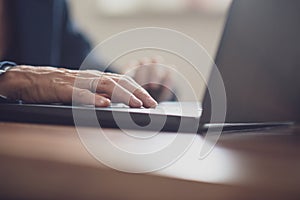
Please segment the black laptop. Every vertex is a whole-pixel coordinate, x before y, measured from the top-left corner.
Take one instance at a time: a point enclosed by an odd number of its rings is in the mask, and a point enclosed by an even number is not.
[[[211,121],[211,101],[209,92],[206,91],[202,106],[197,102],[165,102],[159,105],[157,109],[134,109],[118,104],[108,108],[97,108],[85,106],[52,105],[12,103],[3,100],[0,106],[0,121],[8,121],[71,125],[94,126],[94,119],[97,118],[97,125],[104,127],[162,131],[203,132],[210,126],[221,127],[226,130],[243,129],[286,125],[300,121],[300,11],[300,2],[295,0],[235,0],[231,5],[224,31],[216,58],[216,65],[223,78],[227,100],[227,111],[225,121]],[[217,76],[216,70],[212,70],[209,83],[210,88],[217,92],[218,88],[215,80]],[[73,118],[75,113],[76,119]]]

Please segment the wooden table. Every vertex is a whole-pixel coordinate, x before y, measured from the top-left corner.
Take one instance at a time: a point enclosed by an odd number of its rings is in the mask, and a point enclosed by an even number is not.
[[[89,154],[80,140],[75,127],[69,126],[57,126],[15,123],[0,123],[0,199],[198,199],[300,199],[300,130],[298,126],[282,129],[283,128],[248,132],[223,134],[212,152],[204,159],[199,159],[200,146],[204,139],[198,135],[190,147],[181,158],[174,163],[163,169],[152,173],[142,174],[125,173],[108,168]],[[106,133],[112,135],[112,139],[119,144],[125,143],[122,139],[120,130],[112,129],[105,129]],[[160,141],[167,140],[171,137],[168,133],[160,134]],[[98,132],[97,128],[83,128],[88,133]],[[124,145],[134,149],[143,148],[129,143]],[[130,163],[143,167],[148,163]],[[187,137],[195,137],[190,134],[183,134]]]

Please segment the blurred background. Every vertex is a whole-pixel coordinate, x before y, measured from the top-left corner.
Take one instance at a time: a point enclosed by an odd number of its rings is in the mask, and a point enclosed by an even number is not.
[[[223,28],[226,16],[231,0],[83,0],[69,0],[71,10],[71,14],[79,29],[87,35],[93,44],[95,46],[104,40],[113,35],[126,30],[139,27],[160,27],[174,29],[190,36],[203,46],[211,57],[214,58],[216,53]],[[189,64],[175,56],[167,53],[150,51],[142,51],[133,53],[117,60],[114,64],[123,69],[118,69],[118,71],[126,72],[130,66],[127,64],[131,60],[143,57],[151,57],[158,54],[163,56],[166,64],[175,65],[184,75],[197,93],[197,97],[201,100],[205,87],[205,83],[196,76],[192,68]],[[178,95],[181,100],[191,100],[192,98],[181,83],[176,85]],[[206,62],[202,64],[206,66],[203,75],[208,77],[210,67]],[[101,58],[109,57],[109,51],[100,54]],[[177,77],[173,77],[176,79],[176,83],[180,83]]]

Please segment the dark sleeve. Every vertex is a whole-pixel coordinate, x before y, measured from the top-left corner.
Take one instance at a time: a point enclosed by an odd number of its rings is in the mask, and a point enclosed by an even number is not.
[[[64,2],[63,9],[62,33],[62,38],[61,44],[62,42],[61,51],[61,65],[66,67],[75,69],[79,68],[81,64],[85,58],[91,50],[91,46],[89,42],[86,37],[83,36],[74,26],[70,18],[68,9],[67,4],[68,3]]]
[[[74,69],[78,69],[81,65],[84,60],[92,50],[91,45],[88,39],[75,27],[70,18],[67,2],[64,2],[63,11],[63,18],[62,31],[63,31],[61,51],[61,65],[68,68]],[[104,70],[105,63],[100,57],[94,57],[88,61],[88,66],[85,66],[85,68],[94,69],[107,72],[116,72],[110,68]]]

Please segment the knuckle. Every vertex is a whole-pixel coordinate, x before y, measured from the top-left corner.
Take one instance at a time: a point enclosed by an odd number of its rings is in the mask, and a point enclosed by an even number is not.
[[[116,85],[117,84],[112,78],[103,76],[104,77],[101,77],[98,83],[98,86],[97,87],[99,91],[102,91],[106,93],[110,93],[110,92]]]
[[[100,83],[104,85],[107,84],[109,84],[111,80],[111,79],[105,76],[104,76],[100,78]]]
[[[110,86],[115,84],[115,82],[112,78],[108,77],[105,77],[105,76],[101,78],[100,81],[100,85],[105,86]]]

